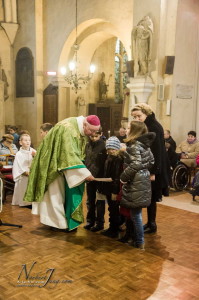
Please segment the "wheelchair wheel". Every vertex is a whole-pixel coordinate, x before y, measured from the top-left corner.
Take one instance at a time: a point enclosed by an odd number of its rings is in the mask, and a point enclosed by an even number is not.
[[[182,163],[178,165],[177,166],[174,170],[172,176],[172,184],[175,189],[179,191],[181,191],[187,187],[189,182],[189,171],[187,166]]]

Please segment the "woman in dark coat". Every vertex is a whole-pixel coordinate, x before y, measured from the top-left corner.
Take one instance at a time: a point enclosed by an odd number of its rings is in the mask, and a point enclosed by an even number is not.
[[[149,132],[156,132],[156,137],[154,141],[151,146],[151,150],[153,154],[155,161],[153,168],[150,170],[151,174],[152,194],[151,201],[151,205],[147,209],[148,218],[148,222],[144,226],[145,233],[154,233],[157,231],[156,218],[156,213],[157,207],[156,202],[162,201],[162,195],[168,196],[168,168],[169,164],[168,159],[166,152],[164,138],[164,131],[160,123],[156,120],[155,115],[150,106],[144,103],[140,103],[135,105],[131,111],[131,116],[132,114],[134,120],[140,121],[145,123],[147,127]]]
[[[154,160],[153,155],[149,147],[150,147],[155,137],[155,133],[151,132],[149,134],[145,124],[137,121],[132,121],[130,125],[130,131],[126,140],[128,142],[128,146],[126,151],[124,155],[124,170],[120,177],[123,184],[121,206],[123,206],[130,209],[131,219],[133,223],[134,233],[134,246],[143,249],[144,247],[144,234],[142,220],[142,208],[150,205],[151,201],[151,189],[150,174],[149,170],[153,166]]]

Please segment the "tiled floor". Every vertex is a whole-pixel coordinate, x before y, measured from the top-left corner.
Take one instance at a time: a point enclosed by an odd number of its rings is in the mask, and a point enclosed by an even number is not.
[[[145,236],[146,251],[141,251],[130,246],[104,236],[99,233],[93,233],[84,229],[82,224],[76,233],[57,232],[50,230],[48,226],[40,224],[37,216],[33,216],[30,209],[11,206],[11,199],[8,199],[1,214],[1,218],[5,221],[24,225],[22,229],[0,226],[0,300],[43,300],[47,299],[58,300],[142,300],[148,299],[153,300],[199,300],[199,215],[189,211],[158,204],[157,222],[158,226],[157,234]],[[45,286],[41,287],[41,280],[39,280],[40,287],[34,285],[36,281],[33,277],[29,287],[27,277],[23,270],[20,280],[25,282],[20,285],[18,280],[24,264],[29,272],[34,261],[36,264],[31,272],[32,276],[45,276],[48,269],[54,270],[51,280]],[[166,199],[177,197],[178,201],[183,197],[188,199],[186,194],[180,195],[175,194]],[[144,208],[143,213],[144,222],[146,219],[146,211]]]
[[[164,205],[181,209],[186,210],[192,212],[199,213],[199,198],[197,195],[194,202],[192,199],[192,195],[186,191],[179,192],[171,191],[169,197],[164,197],[162,202],[159,203],[163,205]]]

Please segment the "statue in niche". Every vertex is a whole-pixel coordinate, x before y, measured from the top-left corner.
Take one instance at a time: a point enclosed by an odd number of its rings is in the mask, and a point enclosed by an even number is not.
[[[149,75],[149,67],[151,59],[152,44],[153,26],[153,25],[152,21],[149,16],[145,16],[133,29],[132,34],[132,55],[134,62],[134,77],[141,76],[145,76]]]
[[[105,78],[105,74],[103,71],[101,74],[101,78],[99,82],[99,102],[103,102],[107,99],[108,85],[109,84],[106,84]]]
[[[78,116],[86,116],[86,102],[83,95],[79,95],[77,98],[76,102],[77,108],[77,110]]]
[[[2,67],[2,61],[0,57],[0,80],[4,82],[4,101],[8,99],[9,97],[8,92],[8,88],[9,84],[8,83],[6,74],[3,68]]]

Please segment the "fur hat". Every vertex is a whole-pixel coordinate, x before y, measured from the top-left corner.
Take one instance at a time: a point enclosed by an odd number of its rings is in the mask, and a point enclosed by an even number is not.
[[[147,116],[152,114],[153,113],[152,109],[148,104],[144,103],[140,103],[136,104],[132,109],[131,112],[136,111],[140,111],[146,115],[147,115]]]
[[[111,149],[120,150],[121,146],[119,139],[115,136],[113,136],[109,138],[106,143],[106,149]]]

